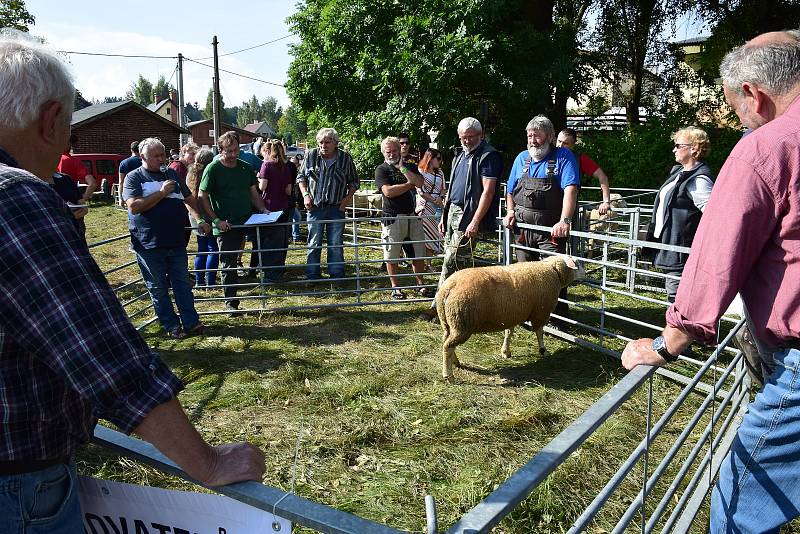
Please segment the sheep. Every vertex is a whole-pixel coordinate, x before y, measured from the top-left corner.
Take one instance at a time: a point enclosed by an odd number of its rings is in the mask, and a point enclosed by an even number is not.
[[[357,191],[353,196],[356,216],[376,217],[380,216],[382,209],[382,196],[379,191],[371,190],[365,190],[361,191]]]
[[[552,256],[541,261],[517,263],[505,266],[494,266],[464,269],[455,273],[444,282],[437,292],[436,301],[437,312],[443,331],[443,378],[449,381],[453,379],[452,365],[461,366],[454,350],[457,346],[467,341],[473,333],[505,330],[501,353],[503,357],[511,357],[510,342],[514,327],[528,321],[536,332],[540,354],[544,354],[543,329],[556,305],[560,290],[574,281],[585,277],[585,271],[582,263],[578,264],[569,256]]]
[[[615,219],[617,215],[613,212],[622,208],[626,208],[627,204],[620,194],[612,193],[610,196],[610,211],[605,214],[600,214],[597,208],[590,211],[588,222],[588,232],[608,235],[617,231],[619,224]],[[587,244],[586,258],[594,258],[595,239],[590,239]]]

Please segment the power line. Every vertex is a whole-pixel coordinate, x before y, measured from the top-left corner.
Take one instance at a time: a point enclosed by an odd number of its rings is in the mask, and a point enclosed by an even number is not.
[[[177,59],[177,56],[163,56],[141,55],[110,54],[100,53],[85,52],[73,51],[66,51],[60,50],[57,52],[68,54],[84,55],[95,56],[114,57],[137,58],[160,59]]]
[[[244,75],[234,72],[219,68],[219,70],[226,73],[237,76],[247,79],[271,85],[279,87],[286,87],[282,84],[281,84],[264,80]],[[209,68],[213,69],[213,66],[202,63],[198,61],[184,56],[184,59],[193,63]]]
[[[259,44],[236,51],[217,55],[220,57],[232,55],[257,48],[283,40],[289,38],[294,34],[289,34],[260,44]],[[199,58],[201,60],[213,59],[213,55],[209,57]]]

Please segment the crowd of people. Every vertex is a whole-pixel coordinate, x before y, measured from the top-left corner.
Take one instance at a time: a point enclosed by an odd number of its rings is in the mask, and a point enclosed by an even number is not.
[[[262,480],[264,453],[245,443],[209,446],[193,428],[176,397],[183,385],[137,332],[90,254],[77,221],[83,218],[91,187],[80,197],[63,179],[91,181],[70,163],[70,126],[75,92],[68,70],[52,51],[21,33],[4,30],[0,41],[0,165],[0,227],[6,237],[0,247],[0,427],[5,446],[0,451],[0,532],[24,531],[31,522],[54,534],[82,531],[75,481],[74,452],[89,439],[98,416],[153,443],[192,477],[212,487],[242,480]],[[725,55],[721,68],[726,100],[751,132],[738,143],[716,180],[704,160],[709,148],[707,133],[689,126],[673,134],[676,165],[657,194],[651,240],[693,247],[690,256],[660,251],[654,262],[668,273],[683,273],[681,284],[668,284],[667,326],[659,338],[631,341],[621,357],[625,367],[668,364],[694,341],[713,342],[718,321],[737,292],[742,294],[753,334],[766,348],[767,380],[745,417],[712,492],[711,532],[772,532],[800,513],[800,488],[793,473],[798,464],[800,397],[796,386],[800,365],[800,245],[800,31],[764,34]],[[219,136],[218,155],[189,143],[169,159],[162,141],[150,137],[131,145],[131,156],[120,164],[120,200],[127,208],[132,247],[162,328],[175,339],[202,332],[188,272],[189,226],[198,238],[196,286],[215,285],[218,258],[227,311],[238,314],[238,262],[248,234],[260,245],[254,255],[265,284],[281,280],[291,221],[297,221],[297,203],[304,203],[308,225],[306,278],[321,278],[323,238],[327,246],[327,273],[333,278],[344,278],[343,232],[345,212],[360,184],[351,155],[340,148],[337,130],[323,127],[299,168],[288,162],[280,142],[260,143],[249,163],[240,158],[240,140],[234,131]],[[410,239],[412,267],[420,287],[425,257],[441,250],[443,262],[439,285],[470,260],[476,239],[495,228],[504,158],[487,140],[480,121],[467,116],[456,127],[461,147],[451,162],[449,180],[444,179],[441,153],[429,148],[419,162],[409,152],[408,136],[385,137],[378,148],[385,159],[375,170],[376,184],[384,200],[383,251],[395,298],[406,298],[396,281],[403,240]],[[573,152],[577,133],[566,129],[557,136],[551,120],[539,114],[526,125],[527,149],[515,157],[507,182],[505,224],[525,248],[517,251],[517,261],[538,261],[540,252],[564,252],[576,210],[582,172],[600,180],[603,212],[609,210],[608,176],[587,156]],[[243,225],[253,213],[280,212],[279,226],[262,226],[252,235]],[[520,222],[549,227],[547,231],[520,228]],[[18,98],[20,85],[32,90]]]

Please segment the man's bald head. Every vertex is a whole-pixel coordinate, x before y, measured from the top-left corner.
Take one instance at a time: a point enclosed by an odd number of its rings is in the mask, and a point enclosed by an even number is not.
[[[743,84],[755,85],[773,96],[784,96],[800,85],[800,30],[789,30],[787,31],[766,33],[758,36],[727,54],[721,63],[720,70],[725,86],[739,96],[744,95]]]

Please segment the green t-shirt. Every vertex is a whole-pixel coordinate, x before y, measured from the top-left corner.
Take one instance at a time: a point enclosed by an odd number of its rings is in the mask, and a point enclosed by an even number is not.
[[[226,220],[233,225],[242,225],[253,213],[250,188],[257,185],[257,179],[254,171],[248,164],[238,159],[236,167],[230,168],[223,165],[218,159],[205,167],[199,189],[208,193],[212,209],[221,220]],[[220,235],[219,230],[214,226],[214,235]]]

